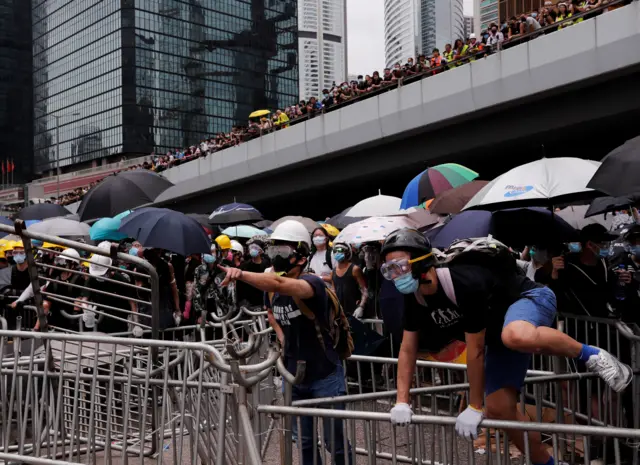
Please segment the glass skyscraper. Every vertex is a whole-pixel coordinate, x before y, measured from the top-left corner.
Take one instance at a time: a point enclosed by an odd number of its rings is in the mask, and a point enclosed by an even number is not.
[[[0,159],[5,165],[11,159],[16,167],[11,176],[5,175],[5,183],[9,182],[11,177],[16,184],[30,179],[33,168],[33,134],[32,119],[33,107],[31,97],[31,21],[30,17],[31,11],[29,3],[22,0],[0,0],[0,145],[2,149]]]
[[[35,137],[36,170],[40,172],[56,168],[56,118],[60,124],[60,165],[82,164],[86,166],[108,156],[134,156],[192,145],[218,132],[228,132],[233,125],[246,123],[249,113],[256,109],[276,109],[292,104],[298,99],[297,18],[297,0],[33,0]]]

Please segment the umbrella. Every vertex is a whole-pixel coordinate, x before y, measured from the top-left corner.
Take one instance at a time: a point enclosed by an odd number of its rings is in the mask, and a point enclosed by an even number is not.
[[[320,227],[318,223],[311,219],[306,217],[298,216],[285,216],[272,223],[272,225],[268,228],[273,231],[278,226],[285,221],[290,220],[296,221],[300,223],[311,233],[316,229]]]
[[[332,225],[341,230],[350,224],[367,219],[364,217],[355,217],[347,216],[347,212],[353,207],[349,207],[340,213],[328,219],[327,222]]]
[[[262,220],[262,214],[251,205],[238,203],[233,203],[221,206],[214,210],[209,217],[209,225],[228,225],[245,223],[249,223]]]
[[[640,136],[627,141],[622,145],[612,151],[603,158],[601,165],[588,183],[588,187],[598,190],[614,197],[627,196],[640,193],[640,187],[638,181],[640,174]]]
[[[262,220],[252,224],[256,227],[260,229],[268,228],[272,225],[273,221],[269,220]]]
[[[598,196],[597,192],[587,187],[587,184],[599,166],[599,162],[568,157],[550,159],[546,158],[519,166],[501,175],[489,183],[476,194],[463,209],[469,208],[496,210],[507,208],[534,206],[550,206],[582,200],[588,200]]]
[[[121,212],[128,210],[153,202],[160,194],[174,185],[166,179],[156,174],[146,170],[137,170],[120,173],[114,176],[109,176],[96,186],[91,189],[84,197],[77,213],[82,221],[115,216]]]
[[[603,214],[586,217],[586,213],[590,207],[586,205],[578,205],[576,206],[569,206],[555,213],[563,219],[575,229],[580,230],[584,227],[590,224],[600,224],[609,230],[610,230],[614,220],[610,216],[607,220]]]
[[[268,115],[271,113],[269,110],[256,110],[249,115],[249,118],[256,118]]]
[[[210,229],[209,219],[209,215],[204,214],[188,213],[187,216],[194,219],[195,220],[202,226],[207,229]]]
[[[579,239],[577,231],[561,218],[544,208],[525,208],[510,209],[493,212],[485,211],[466,211],[454,216],[442,226],[431,229],[426,234],[431,241],[433,247],[445,249],[456,240],[468,238],[485,237],[491,234],[498,240],[513,247],[536,244],[568,242]]]
[[[72,213],[67,210],[67,209],[60,205],[47,203],[39,203],[23,208],[16,216],[16,218],[26,220],[40,220],[57,217],[63,217]]]
[[[168,209],[147,207],[136,210],[122,220],[119,231],[138,240],[144,247],[158,248],[170,251],[183,256],[199,253],[210,253],[211,243],[205,231],[198,222],[182,213]]]
[[[13,227],[14,226],[14,222],[10,219],[4,216],[0,216],[0,224],[9,226]],[[2,238],[8,235],[10,233],[0,232],[0,238]]]
[[[640,200],[640,196],[618,197],[613,197],[607,196],[597,198],[592,201],[585,215],[586,217],[628,209]]]
[[[409,215],[401,215],[385,217],[372,217],[350,225],[345,228],[337,237],[333,243],[342,242],[352,244],[361,244],[371,242],[376,242],[385,240],[388,235],[397,230],[405,228],[418,229],[437,223],[438,218],[426,212],[422,212],[427,216],[418,219]]]
[[[264,231],[252,226],[244,225],[239,225],[237,226],[231,226],[223,230],[222,234],[232,237],[244,238],[249,239],[255,236],[260,235],[267,235]]]
[[[402,200],[401,208],[404,209],[419,205],[427,200],[435,197],[445,191],[465,184],[477,178],[479,174],[459,164],[451,163],[446,163],[429,168],[421,173],[411,180],[405,189]]]
[[[488,184],[488,181],[481,181],[475,180],[452,189],[443,192],[436,196],[427,207],[430,212],[438,214],[452,214],[459,213],[474,195],[476,195],[482,188]]]
[[[334,238],[338,236],[340,232],[340,230],[332,225],[327,223],[320,223],[320,226],[324,228],[330,236]]]
[[[359,202],[348,210],[346,212],[346,216],[353,217],[362,217],[366,218],[376,216],[388,216],[400,212],[401,199],[397,197],[383,195],[379,194],[379,195],[367,198]]]
[[[119,231],[122,219],[130,214],[132,210],[127,210],[112,218],[102,218],[91,226],[89,235],[92,240],[97,241],[110,240],[115,241],[119,241],[128,237],[127,235],[120,232]]]
[[[27,227],[28,231],[43,234],[61,237],[86,237],[90,235],[90,228],[87,224],[65,218],[51,218]]]

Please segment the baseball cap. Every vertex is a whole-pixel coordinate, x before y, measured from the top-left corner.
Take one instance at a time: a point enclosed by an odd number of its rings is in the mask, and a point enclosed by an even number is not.
[[[616,239],[619,235],[609,232],[603,225],[594,223],[586,226],[580,231],[580,242],[583,243],[590,241],[598,243],[607,242]]]

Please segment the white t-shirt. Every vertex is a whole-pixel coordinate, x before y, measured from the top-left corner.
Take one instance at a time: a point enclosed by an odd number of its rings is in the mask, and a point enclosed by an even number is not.
[[[331,275],[332,270],[326,262],[326,258],[327,254],[326,250],[321,251],[317,251],[311,258],[310,263],[310,267],[314,272],[316,274],[322,276],[327,276]]]

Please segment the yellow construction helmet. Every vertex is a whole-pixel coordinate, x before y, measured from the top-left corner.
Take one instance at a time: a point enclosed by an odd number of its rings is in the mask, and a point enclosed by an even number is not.
[[[47,249],[60,249],[64,250],[66,248],[63,246],[47,242],[43,242],[45,243],[42,246],[42,248]]]
[[[217,245],[220,250],[228,250],[232,248],[232,246],[230,238],[226,235],[219,235],[215,240],[215,241]]]
[[[10,241],[7,245],[5,249],[5,251],[12,250],[16,248],[24,248],[24,245],[22,241]]]

